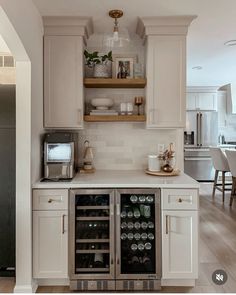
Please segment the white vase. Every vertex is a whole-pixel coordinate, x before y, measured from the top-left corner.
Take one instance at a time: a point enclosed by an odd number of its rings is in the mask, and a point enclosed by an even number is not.
[[[110,67],[112,67],[108,64],[96,64],[94,68],[94,77],[97,78],[110,78],[111,76],[111,71]]]

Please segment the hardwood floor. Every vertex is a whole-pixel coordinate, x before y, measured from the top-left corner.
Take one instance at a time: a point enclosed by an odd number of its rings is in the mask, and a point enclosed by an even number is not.
[[[236,201],[230,209],[229,205],[230,193],[227,191],[225,198],[225,204],[222,204],[221,192],[217,192],[214,200],[212,201],[211,195],[212,189],[212,184],[201,184],[200,195],[200,222],[199,258],[200,262],[199,269],[199,277],[194,288],[184,287],[163,287],[161,292],[176,293],[230,293],[236,292]],[[228,276],[227,282],[222,286],[215,285],[212,280],[212,273],[217,269],[221,269],[225,270]],[[14,286],[14,278],[0,278],[0,293],[12,293]],[[53,287],[39,287],[37,291],[39,293],[69,293],[70,291],[68,287],[64,286],[57,286]]]

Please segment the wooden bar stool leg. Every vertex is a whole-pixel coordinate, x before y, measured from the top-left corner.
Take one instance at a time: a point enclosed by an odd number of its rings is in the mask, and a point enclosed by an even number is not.
[[[235,186],[236,178],[232,177],[232,188],[230,200],[230,204],[228,205],[232,206],[233,202],[233,200],[235,193]]]
[[[222,201],[224,204],[225,196],[225,173],[226,172],[222,171]]]
[[[217,183],[218,175],[219,171],[217,169],[215,172],[215,175],[213,187],[212,197],[214,200],[215,194],[215,192]]]

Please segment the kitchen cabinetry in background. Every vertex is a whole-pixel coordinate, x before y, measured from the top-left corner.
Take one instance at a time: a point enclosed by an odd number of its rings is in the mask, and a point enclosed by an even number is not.
[[[186,104],[186,110],[198,110],[213,111],[217,111],[217,88],[219,87],[187,87]]]
[[[162,279],[196,279],[198,276],[198,201],[198,195],[197,190],[177,189],[167,189],[162,191],[162,209],[163,207],[162,216]]]
[[[68,190],[64,189],[65,190],[34,190],[33,193],[33,264],[33,278],[68,278]]]
[[[89,35],[92,31],[91,26],[91,22],[89,18],[70,17],[44,17],[44,24],[45,33],[44,40],[44,128],[83,128],[83,56],[84,43]]]
[[[140,19],[137,29],[137,33],[146,40],[146,74],[147,78],[146,95],[147,128],[170,127],[184,127],[185,125],[186,77],[186,39],[187,29],[194,17],[189,16],[183,17],[146,17]]]

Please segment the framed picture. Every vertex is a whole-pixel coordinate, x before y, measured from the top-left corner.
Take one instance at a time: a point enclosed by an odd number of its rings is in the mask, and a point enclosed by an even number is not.
[[[117,55],[113,54],[112,75],[113,78],[125,78],[130,79],[134,77],[134,63],[138,62],[137,61],[137,56],[133,55]]]

